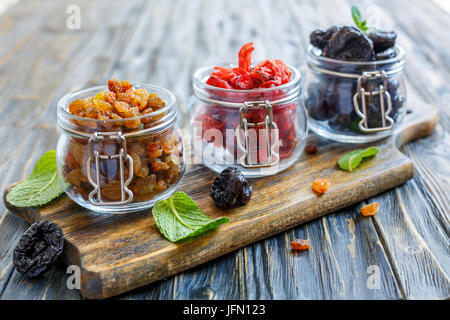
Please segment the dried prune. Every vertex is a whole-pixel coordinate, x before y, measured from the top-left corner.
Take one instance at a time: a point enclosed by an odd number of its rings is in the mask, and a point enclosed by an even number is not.
[[[349,26],[343,26],[334,33],[329,40],[323,51],[323,56],[335,59],[349,61],[371,61],[374,59],[375,55],[372,41],[359,30],[356,28]]]
[[[395,44],[397,36],[396,32],[392,31],[386,32],[380,31],[376,31],[378,32],[373,32],[368,34],[368,38],[373,42],[373,46],[375,53],[379,53],[384,51],[395,46]]]
[[[305,150],[304,148],[305,153],[312,155],[312,154],[316,154],[318,151],[318,149],[316,145],[312,144],[308,144],[307,146],[306,144]]]
[[[210,194],[216,205],[225,210],[233,207],[237,205],[243,205],[248,203],[252,194],[252,187],[239,170],[233,167],[229,167],[221,172],[212,185],[210,190]]]
[[[35,277],[47,271],[57,260],[63,251],[64,241],[63,233],[60,227],[55,223],[47,221],[40,221],[31,225],[21,238],[13,253],[13,262],[18,272],[29,277]]]
[[[328,43],[333,34],[337,32],[339,28],[337,26],[333,26],[327,30],[322,30],[318,29],[313,31],[310,36],[310,42],[312,45],[317,47],[323,50]]]

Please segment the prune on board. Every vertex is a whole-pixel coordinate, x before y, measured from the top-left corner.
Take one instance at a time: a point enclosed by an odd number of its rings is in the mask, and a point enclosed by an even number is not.
[[[329,58],[348,61],[370,61],[374,60],[375,54],[372,41],[357,28],[350,26],[344,26],[340,28],[332,35],[324,49],[322,55]]]
[[[40,221],[31,225],[21,238],[13,253],[13,262],[18,272],[29,277],[35,277],[47,271],[57,260],[63,251],[64,241],[64,236],[60,227],[55,223],[47,221]]]
[[[339,27],[335,26],[333,26],[327,30],[323,30],[319,29],[313,31],[310,36],[310,43],[314,46],[319,48],[323,50],[332,36],[332,35],[338,31]]]
[[[229,209],[235,206],[247,204],[251,198],[252,192],[252,187],[239,170],[233,167],[228,168],[223,170],[215,180],[210,189],[210,194],[216,205],[225,210]]]
[[[395,31],[390,31],[386,32],[382,31],[375,31],[377,32],[372,32],[368,34],[368,38],[373,42],[373,47],[376,54],[380,53],[387,50],[387,49],[392,48],[394,47],[396,42],[397,34]]]

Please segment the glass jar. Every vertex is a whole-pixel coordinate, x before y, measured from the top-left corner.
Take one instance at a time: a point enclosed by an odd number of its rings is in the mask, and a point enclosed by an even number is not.
[[[195,161],[200,162],[212,170],[218,173],[230,166],[238,167],[246,177],[252,178],[273,175],[291,166],[301,155],[306,142],[307,132],[306,112],[301,98],[301,78],[300,73],[297,69],[289,67],[292,72],[292,78],[290,82],[277,87],[247,90],[225,89],[216,87],[206,84],[206,80],[214,70],[213,66],[198,69],[193,76],[194,97],[191,106],[191,122]],[[229,64],[221,66],[232,68],[236,65]]]
[[[79,205],[91,210],[104,213],[124,213],[138,211],[152,207],[156,201],[170,196],[175,190],[185,171],[185,165],[182,136],[176,123],[177,115],[177,106],[175,96],[167,90],[156,86],[140,84],[132,84],[135,89],[142,88],[155,93],[165,101],[166,105],[160,110],[133,118],[100,120],[80,117],[69,113],[68,107],[72,101],[92,96],[100,91],[108,90],[107,86],[98,86],[68,94],[59,101],[57,108],[57,118],[61,132],[57,145],[57,162],[60,181],[66,194]]]
[[[341,142],[352,143],[364,143],[378,140],[390,135],[402,120],[406,112],[406,90],[403,78],[403,72],[405,61],[404,50],[400,47],[396,47],[396,57],[384,60],[368,62],[351,62],[332,59],[320,56],[321,50],[310,45],[307,60],[308,70],[306,75],[304,100],[308,114],[309,125],[314,132],[324,137]]]

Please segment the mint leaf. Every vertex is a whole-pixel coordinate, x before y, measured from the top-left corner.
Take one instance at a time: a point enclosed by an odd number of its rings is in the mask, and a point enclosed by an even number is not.
[[[197,236],[203,233],[229,221],[228,217],[223,217],[213,220],[207,216],[189,196],[183,192],[176,192],[166,200],[161,200],[156,203],[152,210],[153,217],[160,231],[169,241],[176,242]]]
[[[362,20],[362,16],[360,11],[358,7],[353,5],[351,9],[352,17],[357,28],[358,28],[365,33],[366,33],[368,29],[366,20]]]
[[[374,156],[379,152],[379,148],[375,147],[370,147],[366,149],[365,149],[363,157],[365,158],[369,157],[373,157]]]
[[[23,182],[12,188],[7,195],[6,200],[11,204],[20,207],[40,206],[49,202],[64,192],[58,180],[58,176],[56,160],[56,153],[54,150],[50,150],[43,155],[36,164],[30,176]]]
[[[358,149],[350,152],[341,157],[338,161],[338,164],[341,169],[347,171],[352,171],[360,165],[361,161],[365,158],[372,157],[376,155],[379,151],[379,148],[375,147],[370,147],[366,149]]]

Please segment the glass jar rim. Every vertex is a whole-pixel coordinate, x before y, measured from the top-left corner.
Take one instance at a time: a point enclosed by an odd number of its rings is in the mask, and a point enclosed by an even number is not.
[[[117,119],[107,119],[103,120],[77,116],[69,112],[66,108],[68,105],[70,100],[77,96],[80,96],[87,93],[87,92],[94,91],[100,92],[108,89],[108,85],[101,85],[82,89],[74,91],[65,95],[58,101],[57,106],[57,110],[58,114],[62,113],[67,119],[83,121],[89,121],[101,123],[114,123],[126,121],[139,120],[155,116],[170,110],[176,106],[176,99],[174,94],[170,91],[164,88],[159,86],[133,82],[132,84],[135,89],[143,88],[147,89],[151,89],[150,93],[155,91],[159,91],[165,93],[169,97],[168,102],[165,98],[166,105],[162,108],[151,113],[139,116],[129,118]]]
[[[83,95],[90,93],[94,95],[99,92],[107,90],[109,86],[103,85],[91,87],[75,91],[65,95],[59,101],[57,105],[57,117],[59,127],[64,130],[82,136],[88,136],[93,132],[85,132],[74,124],[78,121],[84,123],[88,123],[103,126],[118,124],[123,123],[128,121],[141,120],[164,114],[161,118],[154,122],[152,122],[152,126],[148,127],[140,127],[126,131],[123,136],[137,136],[142,134],[164,130],[175,122],[177,117],[176,103],[176,99],[174,94],[168,90],[158,86],[140,83],[132,83],[134,89],[142,88],[158,94],[167,103],[164,107],[151,113],[130,118],[116,119],[95,119],[73,115],[67,109],[70,102],[79,99],[84,99]],[[111,130],[114,131],[121,131],[119,130]]]
[[[232,89],[222,88],[214,86],[207,84],[203,75],[208,71],[213,71],[216,66],[226,67],[229,68],[233,68],[239,65],[235,63],[230,62],[226,63],[223,63],[201,67],[196,70],[193,76],[193,85],[200,85],[206,89],[210,89],[215,91],[227,93],[240,93],[244,94],[249,93],[267,93],[276,90],[281,90],[293,85],[300,83],[301,78],[301,74],[298,69],[287,64],[286,65],[293,74],[290,81],[286,83],[279,86],[267,88],[245,89]],[[255,62],[259,64],[259,61]],[[209,75],[212,72],[208,72]]]
[[[343,65],[360,66],[376,66],[381,65],[392,64],[398,62],[403,63],[405,58],[405,52],[404,48],[398,45],[394,47],[396,49],[397,55],[394,57],[388,59],[372,61],[348,61],[335,59],[321,56],[317,55],[314,51],[321,51],[321,49],[309,44],[308,49],[308,59],[313,59],[319,62],[328,63],[332,63],[343,66]]]

